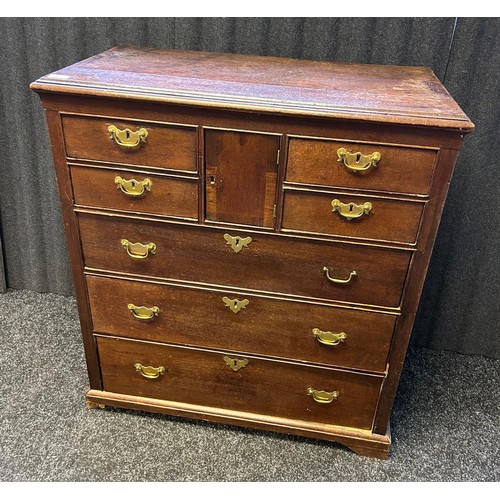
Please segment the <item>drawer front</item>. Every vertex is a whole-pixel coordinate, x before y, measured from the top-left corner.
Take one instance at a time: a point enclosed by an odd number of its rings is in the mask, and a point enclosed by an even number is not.
[[[377,372],[384,372],[396,316],[322,305],[308,304],[225,291],[216,291],[92,276],[86,276],[95,332],[146,340],[230,350],[353,368]],[[139,307],[148,307],[147,312]],[[132,304],[137,308],[128,308]]]
[[[195,127],[162,125],[155,123],[128,121],[109,118],[92,118],[69,115],[63,115],[62,119],[67,157],[71,158],[86,159],[136,165],[157,167],[165,169],[192,171],[197,171],[197,133]],[[114,136],[109,130],[110,126],[126,132],[127,128],[130,132],[130,138],[121,140],[116,132]]]
[[[325,299],[392,307],[398,307],[411,253],[408,251],[320,241],[312,241],[284,236],[250,233],[239,230],[227,230],[159,222],[153,222],[106,216],[78,213],[85,266],[141,275],[155,276],[201,283],[206,283]],[[136,258],[129,256],[123,240],[133,243],[140,243],[146,248],[155,248],[155,253],[139,250],[146,258]],[[229,236],[240,237],[236,244]],[[239,251],[235,252],[229,242]],[[245,238],[252,237],[251,242]]]
[[[402,201],[341,194],[285,190],[282,228],[286,230],[292,230],[338,236],[344,236],[390,242],[408,243],[415,244],[424,206],[423,202]]]
[[[289,143],[286,180],[292,182],[328,186],[352,188],[360,190],[374,190],[387,192],[423,195],[428,194],[433,175],[437,155],[436,151],[432,150],[337,141],[294,138],[290,138]],[[358,163],[350,158],[339,160],[338,150],[343,148],[349,153],[359,153],[368,156],[374,153],[381,153],[376,166],[370,165],[370,159],[360,159]],[[363,167],[367,170],[352,170]]]
[[[121,210],[141,213],[198,219],[198,180],[180,177],[165,177],[143,173],[97,168],[89,168],[73,165],[70,167],[75,204],[89,207]]]
[[[366,429],[371,429],[380,387],[383,377],[379,377],[286,363],[230,354],[119,339],[99,337],[97,341],[103,382],[103,390],[112,392],[255,413]],[[310,388],[318,391],[337,392],[337,397],[330,403],[318,403],[307,393]],[[235,371],[226,363],[242,367]],[[149,370],[143,367],[152,367],[164,372]],[[152,379],[144,377],[143,373],[157,378]]]

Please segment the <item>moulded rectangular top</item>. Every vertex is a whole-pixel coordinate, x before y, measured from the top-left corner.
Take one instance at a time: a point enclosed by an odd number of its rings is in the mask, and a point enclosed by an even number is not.
[[[130,46],[118,46],[41,78],[30,86],[35,92],[50,92],[147,100],[239,110],[323,117],[453,129],[468,132],[475,127],[429,68],[341,63],[234,54],[153,49]]]

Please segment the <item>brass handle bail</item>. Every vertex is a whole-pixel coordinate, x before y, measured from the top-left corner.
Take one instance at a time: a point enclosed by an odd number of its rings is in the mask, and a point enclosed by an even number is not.
[[[317,390],[311,387],[307,388],[307,395],[310,395],[317,403],[326,404],[331,403],[338,398],[338,391],[334,391],[330,392],[321,390]]]
[[[336,333],[328,331],[323,331],[317,328],[313,328],[312,332],[314,337],[316,338],[318,342],[324,345],[329,346],[335,346],[343,342],[347,339],[347,333],[343,332]]]
[[[137,306],[131,303],[127,306],[133,317],[139,320],[147,321],[153,319],[154,317],[159,315],[160,310],[156,305],[150,308],[143,306]]]
[[[332,211],[333,213],[337,212],[343,217],[348,220],[356,219],[361,217],[364,215],[369,215],[373,207],[371,202],[366,202],[362,205],[358,205],[354,203],[343,203],[337,199],[333,199],[331,203],[333,209]]]
[[[112,140],[121,147],[128,148],[134,148],[138,147],[141,143],[145,143],[148,135],[148,131],[144,128],[140,128],[138,131],[133,131],[128,128],[120,129],[113,125],[108,126],[108,133],[109,131]]]
[[[132,258],[139,259],[144,259],[148,257],[150,253],[155,255],[157,247],[155,243],[145,243],[147,244],[139,243],[133,243],[126,239],[122,239],[121,244],[126,250],[127,254]]]
[[[158,367],[146,366],[138,362],[134,366],[137,371],[145,378],[150,379],[157,379],[161,375],[165,375],[165,367],[161,366]]]
[[[353,277],[357,276],[357,272],[355,270],[351,271],[348,278],[347,279],[333,278],[330,274],[329,268],[325,266],[323,269],[328,280],[336,284],[346,284],[350,282]]]
[[[352,153],[348,152],[346,148],[341,147],[337,151],[338,161],[343,163],[350,171],[355,173],[362,171],[366,171],[373,167],[376,167],[378,162],[381,158],[381,153],[376,152],[366,155],[359,152]]]
[[[137,181],[136,179],[125,180],[120,176],[116,176],[114,181],[117,188],[127,195],[133,197],[138,197],[142,195],[147,191],[151,191],[152,187],[152,182],[148,177],[141,181]]]

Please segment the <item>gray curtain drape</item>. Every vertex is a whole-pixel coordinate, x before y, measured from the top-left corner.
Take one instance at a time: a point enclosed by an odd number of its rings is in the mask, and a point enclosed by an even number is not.
[[[418,344],[466,353],[500,357],[500,285],[500,269],[498,251],[500,240],[499,207],[500,183],[496,157],[500,155],[499,133],[500,117],[499,105],[500,23],[499,19],[410,18],[130,18],[1,18],[0,23],[1,106],[0,111],[0,216],[7,285],[12,288],[71,294],[72,288],[63,228],[44,117],[37,97],[28,90],[29,83],[41,76],[118,44],[132,44],[156,47],[243,53],[365,63],[430,66],[478,127],[467,139],[456,168],[415,326],[413,340]]]

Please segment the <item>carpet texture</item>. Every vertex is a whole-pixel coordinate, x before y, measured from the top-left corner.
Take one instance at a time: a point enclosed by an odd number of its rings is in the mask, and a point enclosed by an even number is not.
[[[319,441],[124,410],[87,410],[84,403],[87,379],[75,302],[73,298],[27,291],[11,291],[0,295],[1,376],[0,423],[0,480],[8,481],[498,481],[500,477],[500,360],[414,347],[409,351],[392,418],[393,445],[388,462],[361,457],[338,445]]]

